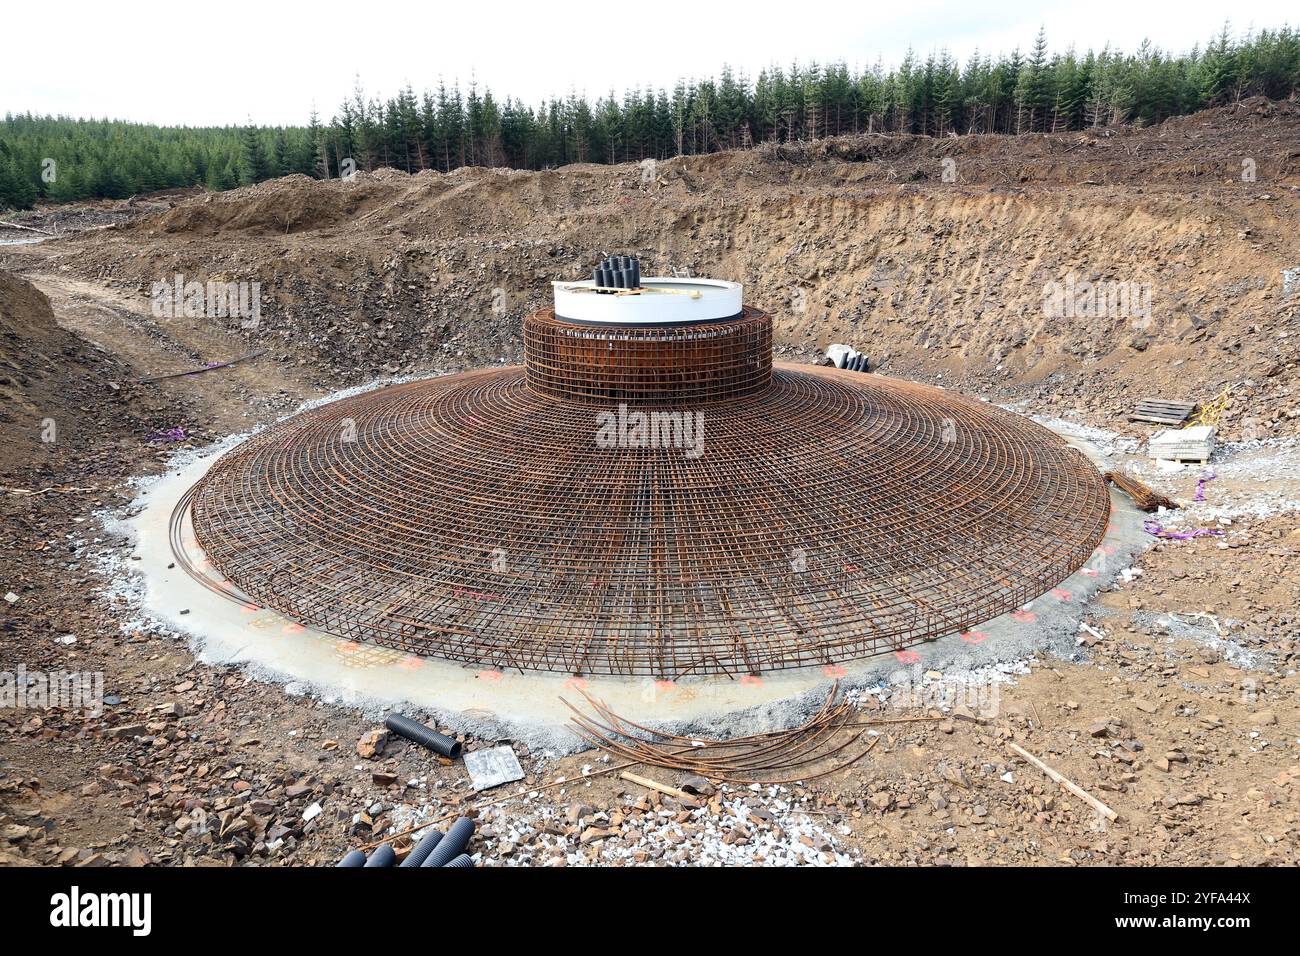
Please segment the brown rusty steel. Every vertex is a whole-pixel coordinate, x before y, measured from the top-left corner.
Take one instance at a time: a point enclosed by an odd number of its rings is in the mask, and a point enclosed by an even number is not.
[[[715,398],[645,410],[691,414],[645,429],[615,397],[560,400],[530,388],[523,367],[483,370],[382,388],[303,412],[258,434],[220,459],[182,504],[213,567],[249,598],[325,632],[484,667],[675,678],[703,674],[745,675],[798,666],[832,664],[963,631],[1033,600],[1085,563],[1106,532],[1110,498],[1097,469],[1059,437],[1025,418],[944,390],[875,375],[777,363],[765,389],[731,398],[728,374],[711,377]]]
[[[755,394],[769,387],[772,369],[772,329],[770,315],[747,307],[739,318],[698,324],[632,327],[582,325],[557,319],[553,309],[543,309],[524,319],[525,368],[529,386],[537,393],[555,398],[592,403],[622,402],[631,405],[687,404],[725,401]]]
[[[1153,512],[1163,507],[1169,510],[1179,509],[1180,505],[1175,501],[1161,494],[1126,472],[1121,470],[1104,472],[1103,478],[1110,482],[1133,499],[1139,510]]]

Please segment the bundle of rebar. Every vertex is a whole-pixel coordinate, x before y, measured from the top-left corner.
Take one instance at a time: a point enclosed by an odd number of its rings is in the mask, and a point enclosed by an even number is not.
[[[1153,512],[1162,507],[1170,510],[1179,508],[1178,503],[1154,490],[1134,477],[1123,471],[1107,471],[1103,477],[1131,497],[1140,511]]]
[[[815,779],[850,768],[869,753],[878,737],[863,746],[860,742],[865,732],[856,720],[857,709],[845,700],[838,700],[838,683],[833,685],[825,703],[811,719],[795,728],[723,740],[684,737],[652,729],[615,714],[605,703],[580,690],[594,715],[588,715],[565,699],[564,703],[575,714],[571,721],[576,732],[592,745],[616,759],[736,784],[784,784]]]

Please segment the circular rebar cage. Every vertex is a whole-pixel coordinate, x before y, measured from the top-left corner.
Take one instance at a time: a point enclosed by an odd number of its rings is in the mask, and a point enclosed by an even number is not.
[[[527,316],[524,323],[525,364],[529,386],[540,395],[572,401],[625,403],[631,405],[683,405],[724,401],[752,395],[768,387],[772,372],[772,326],[769,314],[746,307],[740,317],[693,324],[646,326],[585,325],[557,319],[553,309],[544,309]]]
[[[301,413],[257,435],[219,460],[189,497],[195,536],[214,567],[252,599],[326,632],[480,666],[672,678],[713,673],[735,676],[809,664],[831,664],[962,631],[1032,600],[1085,563],[1106,531],[1110,500],[1100,475],[1081,453],[1032,421],[956,394],[908,382],[830,369],[776,365],[767,388],[732,401],[639,410],[540,395],[520,367],[473,372],[379,389]]]

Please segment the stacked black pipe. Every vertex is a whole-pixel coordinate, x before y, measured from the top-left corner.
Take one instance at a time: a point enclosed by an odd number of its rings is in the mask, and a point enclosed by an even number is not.
[[[442,840],[438,842],[421,865],[425,867],[445,867],[462,856],[475,829],[473,819],[466,817],[461,817],[455,821]],[[463,867],[464,863],[456,863],[457,867]]]
[[[430,830],[410,852],[401,864],[401,868],[421,867],[430,854],[443,838],[444,834],[437,830]]]
[[[403,861],[400,867],[462,868],[474,866],[472,859],[465,851],[475,830],[474,820],[462,816],[445,832],[430,830],[411,851]],[[368,859],[361,850],[352,850],[338,863],[338,867],[390,868],[396,863],[396,852],[386,843],[375,849]]]
[[[607,258],[598,266],[593,269],[593,280],[599,289],[641,289],[640,263],[636,258],[629,256],[612,256]]]

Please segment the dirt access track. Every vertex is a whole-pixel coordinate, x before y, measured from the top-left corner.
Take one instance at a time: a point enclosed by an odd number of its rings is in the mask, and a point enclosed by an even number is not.
[[[1216,533],[1160,541],[1084,610],[1077,644],[976,675],[921,675],[937,694],[916,708],[881,693],[857,695],[870,716],[935,718],[880,726],[869,760],[808,785],[721,789],[685,803],[612,777],[583,778],[599,756],[552,757],[516,743],[530,785],[569,780],[534,797],[483,807],[472,850],[482,864],[574,865],[584,863],[1294,864],[1299,860],[1300,682],[1295,673],[1300,594],[1300,395],[1296,391],[1300,335],[1300,219],[1300,105],[1257,100],[1139,130],[1115,127],[1061,136],[922,138],[865,136],[628,166],[577,166],[538,173],[475,169],[411,176],[386,170],[328,183],[296,177],[90,217],[103,228],[0,249],[0,570],[2,670],[103,672],[104,713],[0,708],[0,864],[260,865],[330,863],[345,851],[430,817],[478,805],[462,768],[399,741],[366,745],[380,715],[193,658],[185,638],[136,615],[129,586],[130,545],[114,521],[131,512],[137,484],[192,448],[277,420],[305,401],[388,376],[426,374],[520,361],[520,318],[547,299],[550,280],[580,277],[607,253],[637,254],[653,274],[685,269],[745,283],[747,300],[774,312],[781,358],[812,361],[833,341],[862,348],[890,374],[960,389],[1071,429],[1104,447],[1134,453],[1155,428],[1126,420],[1141,397],[1208,402],[1229,388],[1211,481],[1199,468],[1142,477],[1189,507],[1160,519],[1176,530]],[[149,302],[154,283],[185,281],[259,282],[261,321],[159,315]],[[1055,315],[1044,309],[1044,288],[1064,282],[1124,283],[1149,309]],[[1112,824],[1010,751],[1011,742],[1042,759],[1119,813]],[[996,716],[976,722],[940,690],[996,688]],[[141,380],[261,350],[263,357],[216,371],[141,385]],[[87,216],[74,210],[43,209],[41,227]]]

